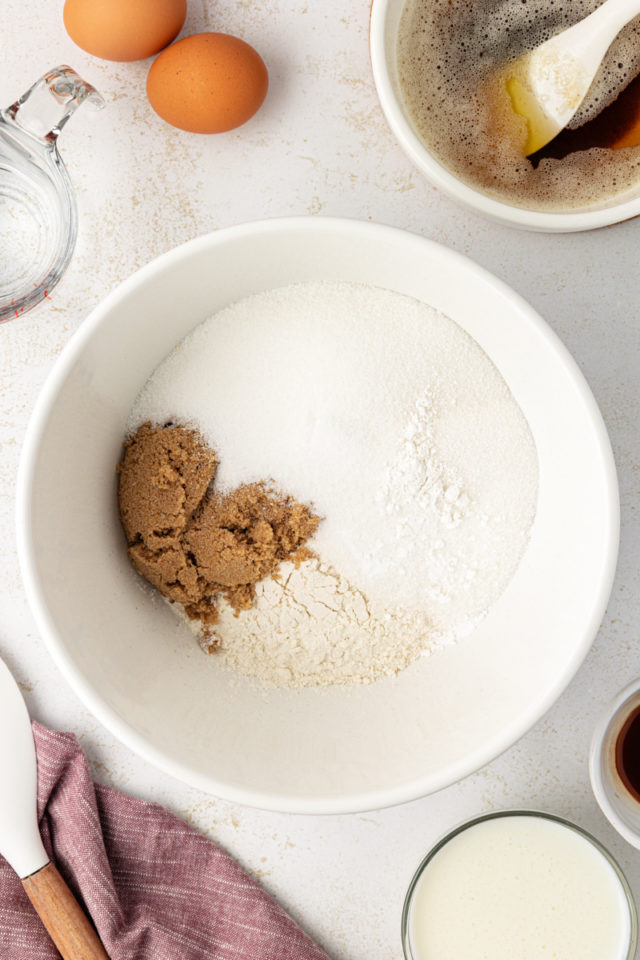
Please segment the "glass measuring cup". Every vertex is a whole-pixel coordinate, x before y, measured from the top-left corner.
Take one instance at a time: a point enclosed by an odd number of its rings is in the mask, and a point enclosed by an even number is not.
[[[71,257],[77,237],[77,208],[70,180],[57,148],[57,138],[69,118],[81,103],[87,100],[98,108],[104,107],[104,100],[92,86],[83,81],[73,69],[64,65],[51,70],[37,81],[14,103],[0,112],[0,322],[18,317],[48,296],[65,271]]]

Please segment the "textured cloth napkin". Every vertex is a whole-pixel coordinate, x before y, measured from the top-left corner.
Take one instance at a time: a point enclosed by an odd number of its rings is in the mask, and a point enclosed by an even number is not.
[[[38,813],[44,846],[96,927],[110,960],[329,960],[325,954],[228,854],[157,804],[141,801],[92,782],[86,759],[74,735],[55,732],[34,722],[33,727],[38,763]],[[59,957],[10,865],[0,856],[0,957],[4,960],[54,960]]]

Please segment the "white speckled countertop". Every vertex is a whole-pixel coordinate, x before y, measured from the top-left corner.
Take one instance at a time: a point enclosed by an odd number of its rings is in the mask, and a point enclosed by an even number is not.
[[[66,61],[103,93],[108,108],[96,114],[84,106],[67,126],[59,144],[78,194],[81,234],[72,264],[49,302],[0,329],[0,581],[2,585],[0,652],[19,680],[34,718],[78,735],[98,780],[166,805],[230,850],[282,903],[335,960],[400,960],[400,907],[413,870],[434,839],[461,819],[498,807],[539,807],[574,819],[601,839],[621,862],[640,901],[640,854],[619,839],[598,809],[590,791],[585,757],[593,725],[604,703],[640,672],[640,379],[639,375],[640,221],[582,235],[554,236],[513,231],[490,223],[459,208],[419,177],[396,145],[377,102],[368,58],[368,0],[215,0],[190,0],[184,34],[210,28],[237,34],[256,46],[270,68],[270,95],[257,117],[238,132],[206,138],[166,127],[144,98],[144,82],[149,63],[115,64],[94,60],[71,43],[62,26],[61,3],[3,1],[1,103],[7,105],[50,67]],[[405,227],[466,253],[512,285],[541,312],[575,356],[599,402],[612,439],[621,485],[622,539],[617,578],[605,619],[589,658],[559,702],[528,735],[494,763],[446,791],[402,807],[364,815],[321,818],[282,816],[233,806],[181,785],[130,753],[94,720],[59,676],[35,629],[20,581],[14,535],[15,480],[22,440],[35,396],[63,345],[103,296],[149,259],[196,235],[245,220],[296,214],[342,215]]]

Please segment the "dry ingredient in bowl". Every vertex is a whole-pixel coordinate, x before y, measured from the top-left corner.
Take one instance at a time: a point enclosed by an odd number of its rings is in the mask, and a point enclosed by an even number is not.
[[[269,686],[288,684],[310,686],[337,683],[366,683],[397,674],[427,650],[435,650],[437,643],[431,634],[432,626],[426,613],[395,610],[393,614],[373,613],[364,593],[351,585],[333,569],[316,558],[310,558],[302,564],[283,563],[277,578],[264,580],[256,586],[256,597],[251,609],[238,618],[227,603],[221,606],[216,631],[224,637],[223,649],[212,650],[230,667]],[[200,633],[202,649],[212,652],[211,636]]]
[[[320,522],[308,507],[269,489],[265,483],[249,483],[221,497],[212,487],[218,459],[196,432],[177,425],[155,427],[145,422],[127,442],[119,471],[119,502],[121,519],[133,567],[169,600],[181,604],[187,616],[208,628],[217,622],[219,598],[224,598],[235,612],[251,608],[257,582],[274,573],[280,563],[292,557],[297,563],[307,555],[303,547]]]
[[[486,614],[510,581],[525,550],[536,509],[538,469],[535,446],[527,421],[493,362],[461,327],[426,304],[388,290],[347,282],[306,282],[260,293],[223,309],[192,331],[156,369],[135,403],[127,423],[130,436],[145,422],[188,424],[220,457],[214,486],[223,497],[242,486],[267,481],[323,518],[308,544],[314,555],[294,567],[284,562],[277,578],[259,581],[251,608],[238,612],[225,596],[219,597],[213,635],[218,648],[214,659],[264,683],[303,684],[348,682],[361,683],[397,673],[417,657],[466,635]]]

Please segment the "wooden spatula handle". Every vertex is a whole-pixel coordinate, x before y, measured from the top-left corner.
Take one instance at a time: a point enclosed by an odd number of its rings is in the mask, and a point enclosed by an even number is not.
[[[23,886],[41,920],[64,960],[109,960],[95,930],[53,863],[50,862],[42,869],[22,880]]]

